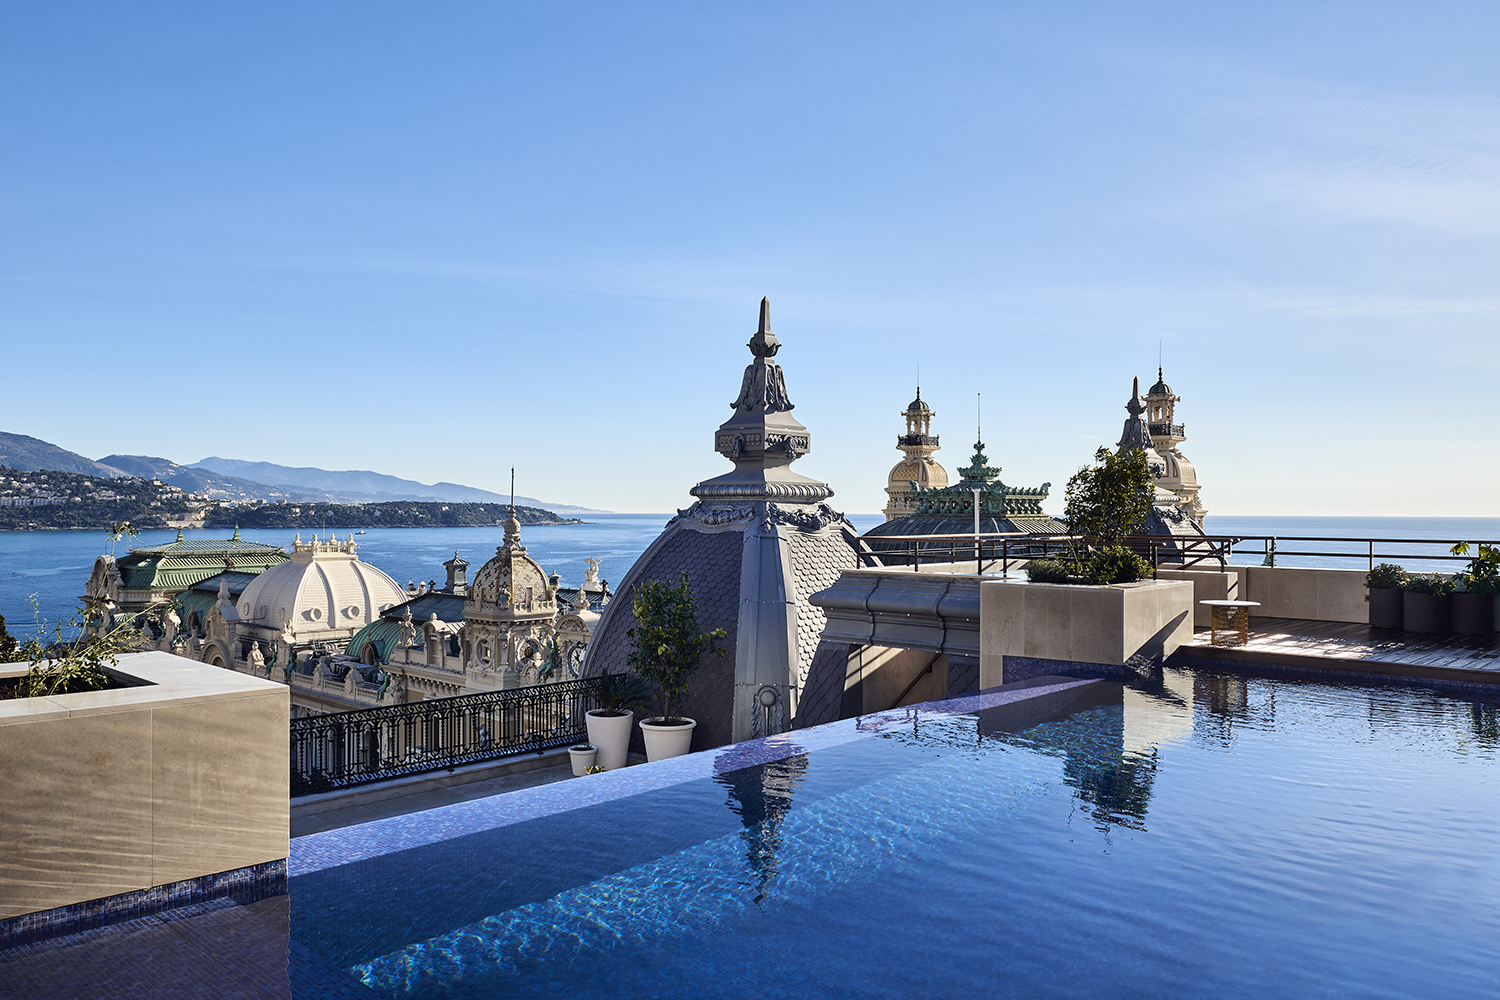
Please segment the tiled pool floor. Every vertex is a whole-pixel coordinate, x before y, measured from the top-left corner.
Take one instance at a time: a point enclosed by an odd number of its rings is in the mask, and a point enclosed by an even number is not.
[[[288,940],[284,922],[285,896],[244,907],[226,899],[188,906],[52,940],[0,951],[0,999],[35,1000],[50,998],[73,1000],[260,1000],[298,997],[369,998],[372,993]]]

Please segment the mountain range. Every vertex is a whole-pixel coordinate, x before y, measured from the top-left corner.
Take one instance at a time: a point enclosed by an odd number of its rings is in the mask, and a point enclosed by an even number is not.
[[[185,466],[160,457],[113,454],[96,461],[33,437],[0,431],[0,464],[21,471],[51,470],[97,476],[155,478],[195,494],[221,500],[244,500],[323,502],[348,504],[393,501],[420,501],[510,503],[510,496],[445,481],[431,485],[370,471],[334,471],[212,457]],[[514,503],[569,515],[605,513],[594,509],[517,496]]]

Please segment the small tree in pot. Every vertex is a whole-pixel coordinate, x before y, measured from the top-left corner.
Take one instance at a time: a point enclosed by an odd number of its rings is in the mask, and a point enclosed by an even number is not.
[[[711,651],[722,657],[726,651],[714,645],[727,634],[722,628],[706,632],[700,630],[687,574],[683,573],[675,587],[660,581],[648,581],[636,586],[632,611],[638,624],[626,633],[634,644],[626,662],[634,672],[660,693],[661,717],[642,721],[641,726],[645,737],[648,760],[687,753],[696,721],[672,715],[673,700],[680,704],[686,693],[692,672],[698,667],[704,654]]]
[[[1084,551],[1074,547],[1072,558],[1075,574],[1091,584],[1129,583],[1141,579],[1151,572],[1150,562],[1122,545],[1120,539],[1137,531],[1150,513],[1155,487],[1144,451],[1132,448],[1115,454],[1100,446],[1095,455],[1095,465],[1082,468],[1070,478],[1066,488],[1065,517],[1072,533],[1084,536],[1088,541]]]

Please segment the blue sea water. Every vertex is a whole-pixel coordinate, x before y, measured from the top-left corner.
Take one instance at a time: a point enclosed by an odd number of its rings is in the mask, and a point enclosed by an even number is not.
[[[40,616],[48,622],[67,621],[77,605],[95,558],[109,549],[104,531],[0,531],[0,611],[13,630],[32,631],[34,595]],[[528,527],[522,533],[530,554],[547,570],[559,574],[565,586],[576,586],[583,578],[586,557],[601,559],[601,577],[617,582],[661,530],[670,515],[664,514],[591,515],[586,524]],[[357,538],[361,556],[402,583],[445,578],[441,563],[458,551],[476,571],[502,541],[503,528],[489,526],[461,528],[376,528]],[[1365,518],[1210,516],[1208,528],[1211,532],[1249,535],[1369,537],[1500,540],[1500,518]],[[1346,545],[1350,555],[1343,559],[1307,559],[1283,554],[1290,548],[1340,550],[1338,545],[1291,543],[1279,548],[1277,565],[1317,565],[1363,568],[1368,561],[1361,546]],[[240,533],[247,540],[288,546],[295,532],[284,530],[245,530]],[[157,545],[175,539],[175,529],[144,532],[132,545]],[[863,532],[884,520],[880,515],[849,515],[857,528]],[[1406,559],[1399,560],[1413,569],[1452,569],[1454,564]],[[1236,556],[1236,563],[1259,563],[1262,557],[1258,552]],[[1431,546],[1417,551],[1441,554],[1447,546]],[[1377,551],[1397,551],[1399,547],[1386,546]],[[217,533],[189,533],[195,538]]]

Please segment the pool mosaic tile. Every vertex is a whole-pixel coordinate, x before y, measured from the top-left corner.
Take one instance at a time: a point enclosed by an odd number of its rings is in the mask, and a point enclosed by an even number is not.
[[[250,902],[286,893],[287,861],[278,860],[257,865],[22,915],[0,921],[0,948],[32,942],[161,912],[186,905],[221,898]]]
[[[1037,679],[1024,686],[1011,686],[753,740],[723,748],[548,785],[519,790],[499,796],[435,808],[420,813],[384,819],[293,839],[287,874],[295,878],[331,868],[657,790],[838,745],[913,724],[923,718],[968,714],[1090,684],[1091,680],[1059,677]]]

